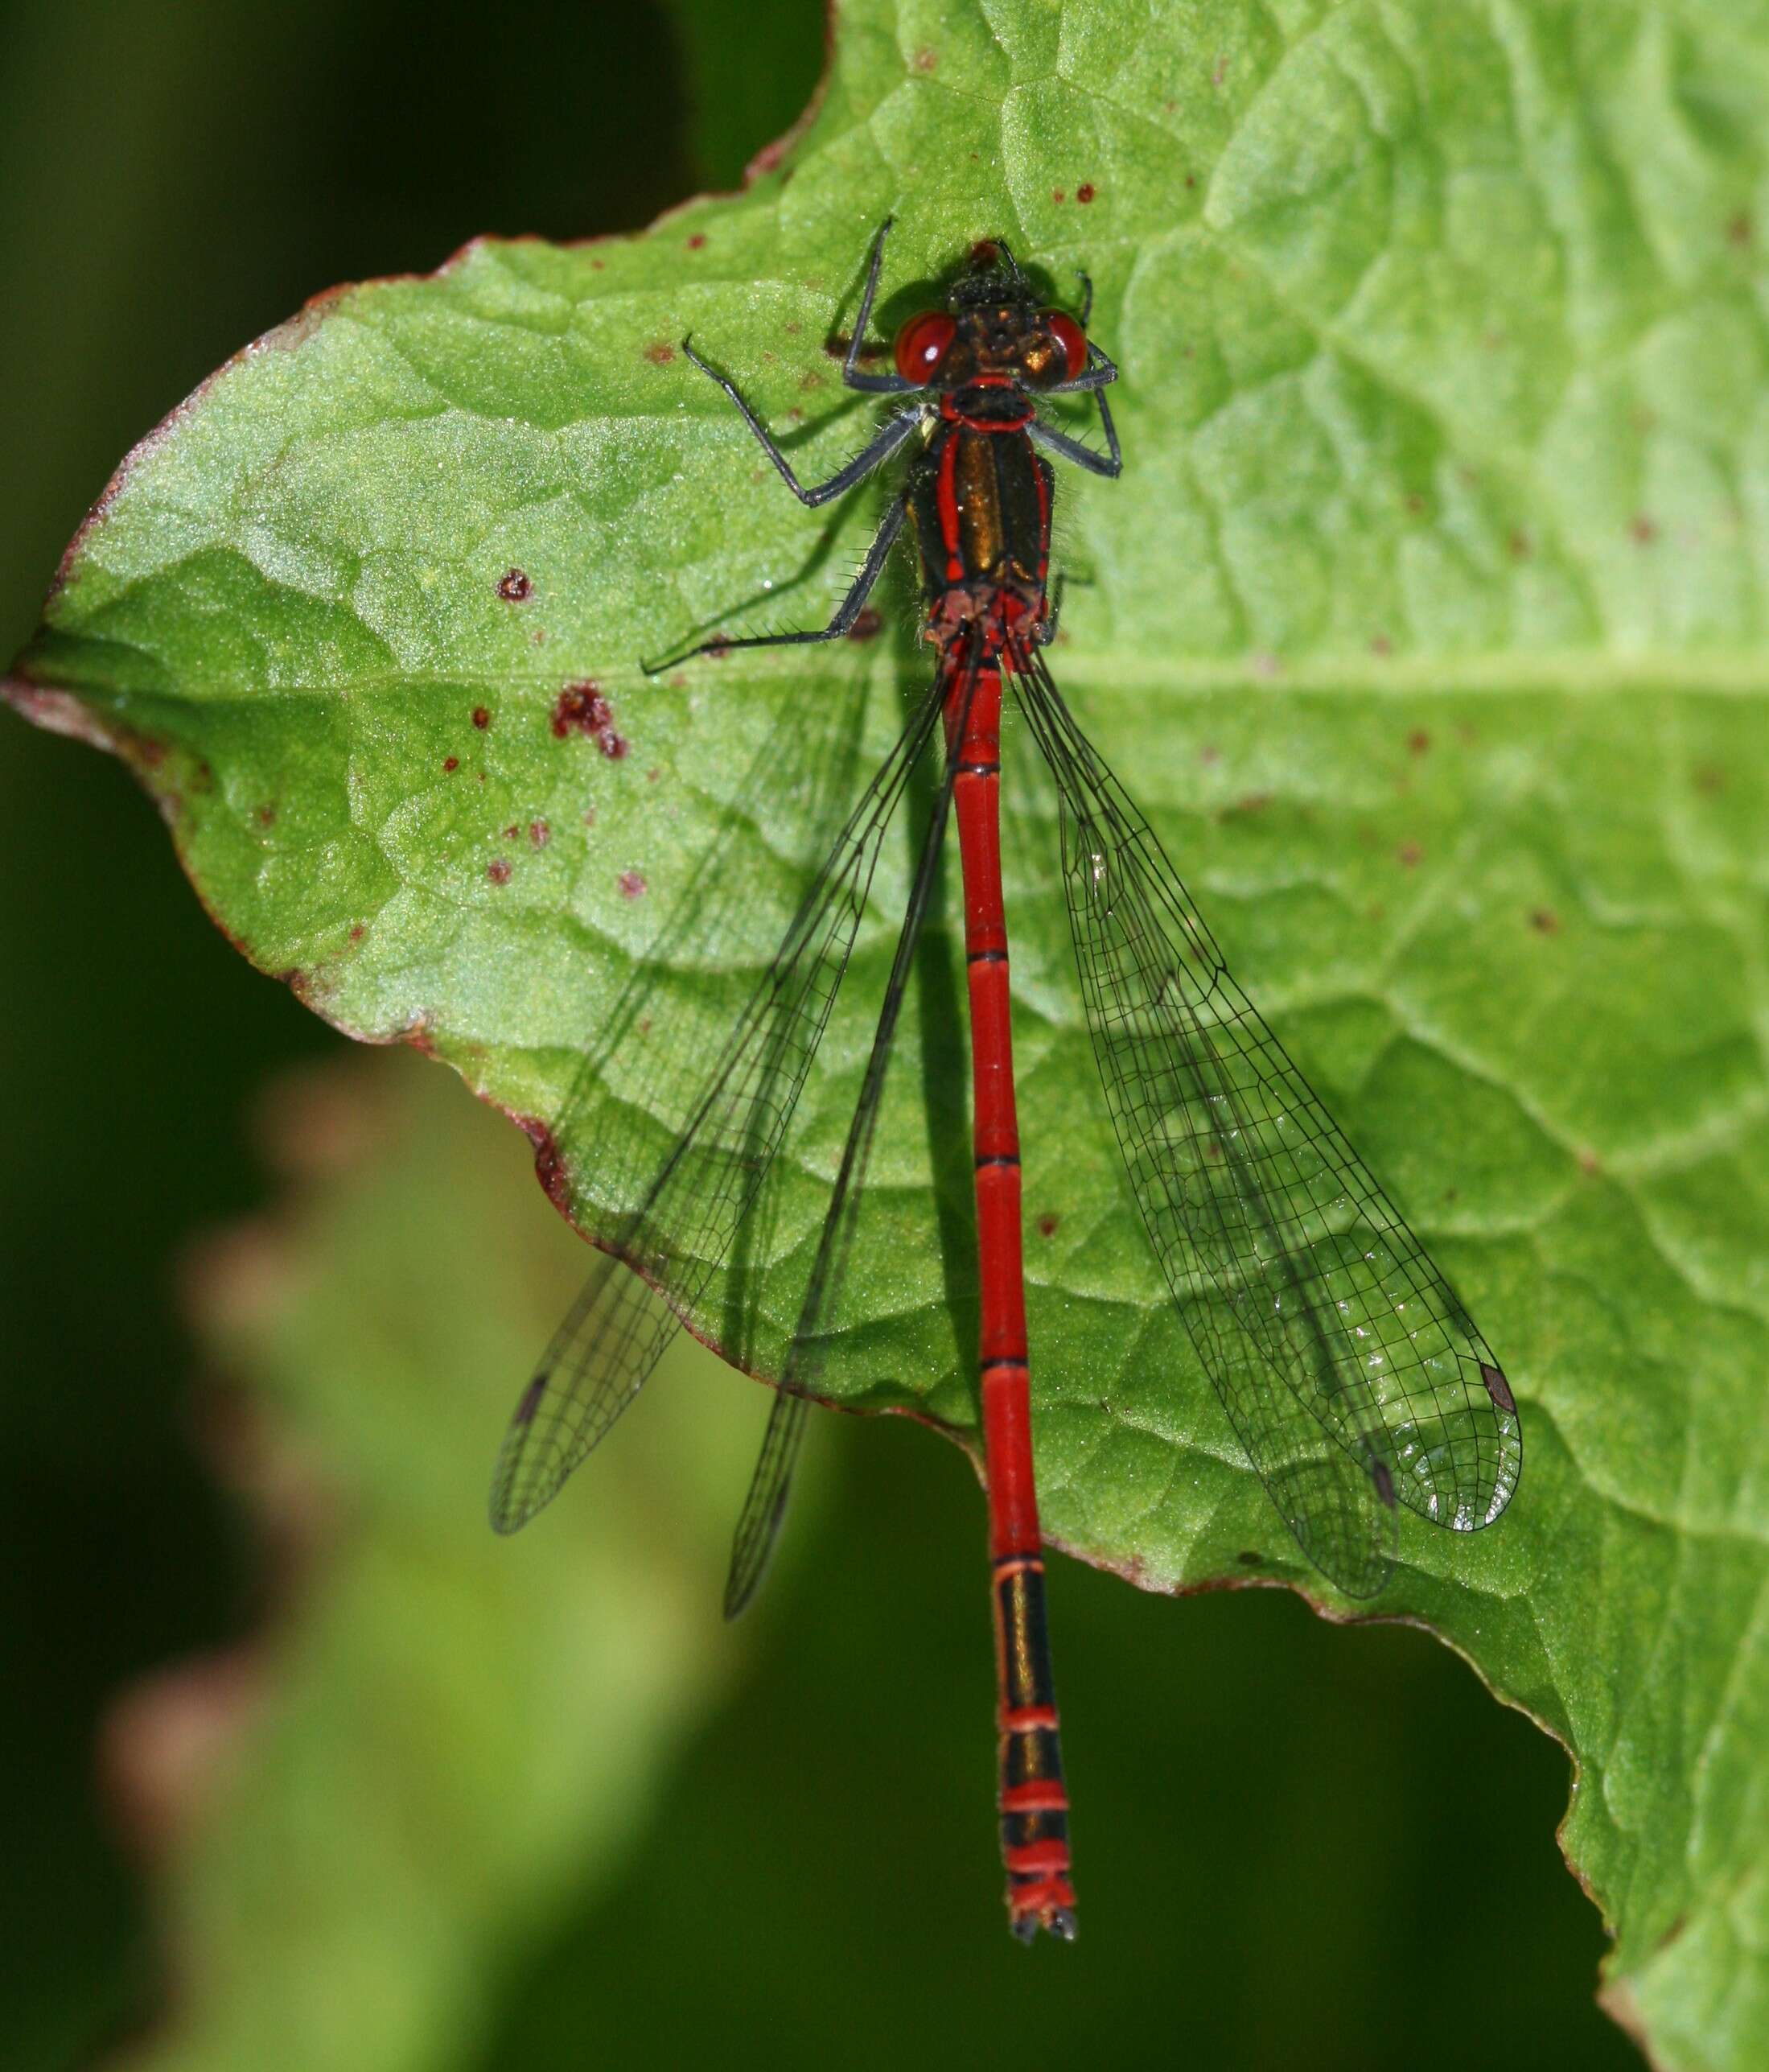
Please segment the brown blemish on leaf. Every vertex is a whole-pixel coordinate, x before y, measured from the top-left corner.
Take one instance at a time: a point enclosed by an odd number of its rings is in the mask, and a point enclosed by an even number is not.
[[[460,766],[459,758],[451,755],[445,758],[442,768],[446,774],[454,774]]]
[[[551,838],[549,825],[544,819],[531,822],[529,830],[529,838],[533,847],[538,851],[546,847]]]
[[[1410,841],[1402,844],[1397,852],[1397,859],[1404,867],[1409,869],[1417,867],[1422,860],[1422,850],[1417,842]]]
[[[366,933],[364,924],[359,923],[353,925],[349,932],[349,939],[353,942],[360,942]]]
[[[557,698],[550,723],[554,737],[563,741],[574,729],[586,737],[595,740],[603,755],[611,760],[620,760],[627,754],[629,744],[616,729],[612,707],[594,682],[587,680],[566,686]]]
[[[508,602],[520,603],[527,600],[533,594],[533,584],[526,572],[519,567],[512,566],[500,579],[496,586],[498,596]]]
[[[1095,198],[1096,191],[1092,183],[1083,183],[1076,190],[1076,199],[1079,204],[1090,204]]]
[[[1658,538],[1658,528],[1655,521],[1648,514],[1642,513],[1635,515],[1631,521],[1629,534],[1635,544],[1644,548],[1653,545]]]
[[[1409,735],[1406,744],[1410,752],[1416,756],[1421,756],[1429,752],[1431,746],[1431,737],[1428,731],[1422,727],[1413,729]]]
[[[259,805],[256,809],[256,818],[261,826],[269,827],[274,825],[277,818],[277,809],[274,804],[266,803]]]
[[[129,1845],[150,1859],[160,1856],[187,1835],[213,1798],[219,1777],[227,1771],[225,1759],[264,1708],[269,1689],[269,1663],[258,1647],[241,1644],[142,1678],[112,1704],[98,1736],[97,1768],[102,1792]]]
[[[512,875],[512,867],[508,860],[501,857],[492,859],[487,867],[486,875],[492,883],[500,886],[508,882]]]
[[[627,900],[635,900],[643,896],[647,891],[646,881],[641,874],[636,871],[629,870],[621,874],[618,881],[620,892]]]
[[[861,610],[847,633],[846,639],[857,643],[863,643],[875,638],[883,625],[882,616],[874,608],[868,606]]]
[[[1054,1213],[1047,1213],[1039,1217],[1036,1225],[1039,1234],[1046,1239],[1054,1236],[1059,1226],[1059,1218]]]
[[[687,249],[690,250],[698,250],[704,248],[707,241],[704,233],[695,233],[686,240]]]
[[[938,55],[932,47],[924,47],[916,51],[911,61],[912,70],[924,76],[932,75],[937,69]]]
[[[570,1220],[573,1204],[569,1178],[557,1141],[549,1125],[538,1118],[512,1112],[512,1118],[528,1136],[534,1147],[536,1173],[546,1194],[561,1213]]]
[[[1561,923],[1558,916],[1553,910],[1545,908],[1539,908],[1531,912],[1530,925],[1537,933],[1549,936],[1560,933]]]
[[[675,348],[667,341],[657,340],[646,346],[644,350],[644,357],[652,364],[660,366],[672,362],[675,356]]]
[[[492,716],[488,709],[483,706],[475,706],[471,715],[471,723],[475,728],[483,731],[490,727]]]
[[[1060,188],[1052,189],[1051,198],[1053,203],[1059,205],[1064,203],[1067,198],[1065,190]]]

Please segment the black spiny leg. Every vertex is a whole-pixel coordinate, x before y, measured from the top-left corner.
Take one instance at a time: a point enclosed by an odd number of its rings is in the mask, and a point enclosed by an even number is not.
[[[644,674],[652,676],[701,653],[730,652],[734,649],[822,643],[841,638],[853,628],[901,530],[907,509],[901,497],[892,500],[852,584],[827,625],[819,629],[730,637],[717,636],[653,664],[640,663]]]
[[[885,242],[894,219],[887,216],[875,236],[866,284],[843,367],[843,381],[850,389],[868,393],[898,394],[912,393],[923,385],[896,374],[870,374],[860,372],[858,361],[864,337],[869,325],[881,272]]]
[[[807,487],[800,482],[788,458],[729,377],[721,373],[695,352],[689,338],[683,339],[682,350],[693,364],[718,385],[738,410],[789,488],[801,502],[814,508],[841,496],[879,466],[906,441],[921,418],[919,406],[893,417],[858,456],[824,483]]]
[[[1070,391],[1091,385],[1096,394],[1103,429],[1108,443],[1108,452],[1100,455],[1081,442],[1035,418],[1026,428],[1032,441],[1046,450],[1098,476],[1115,479],[1121,473],[1122,457],[1116,430],[1104,390],[1104,381],[1115,377],[1117,369],[1107,362],[1112,371],[1100,381],[1092,383],[1086,374],[1067,386]]]

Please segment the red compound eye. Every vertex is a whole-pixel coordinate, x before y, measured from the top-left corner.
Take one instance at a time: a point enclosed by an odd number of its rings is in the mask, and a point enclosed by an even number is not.
[[[1047,311],[1041,313],[1041,321],[1056,343],[1066,362],[1065,380],[1075,380],[1087,369],[1090,352],[1083,328],[1072,317],[1059,311]]]
[[[956,319],[944,312],[927,312],[909,319],[899,331],[895,344],[895,360],[899,373],[903,379],[920,385],[932,378],[951,344],[956,331]]]

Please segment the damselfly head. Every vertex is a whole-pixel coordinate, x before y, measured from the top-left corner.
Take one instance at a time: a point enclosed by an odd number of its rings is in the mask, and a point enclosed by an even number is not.
[[[903,378],[944,390],[956,389],[977,381],[1044,388],[1079,376],[1088,366],[1089,353],[1082,326],[1066,312],[1041,307],[1033,285],[1004,243],[993,239],[973,246],[967,270],[951,286],[946,310],[926,311],[906,323],[895,339],[895,365]]]

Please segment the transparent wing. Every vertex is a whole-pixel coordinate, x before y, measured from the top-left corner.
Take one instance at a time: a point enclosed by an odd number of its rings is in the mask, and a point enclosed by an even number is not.
[[[915,714],[845,826],[709,1074],[683,1133],[630,1213],[543,1355],[511,1419],[494,1474],[490,1509],[494,1527],[511,1533],[546,1504],[641,1388],[678,1324],[678,1312],[692,1308],[730,1253],[739,1225],[757,1196],[796,1103],[853,947],[885,831],[910,771],[939,717],[937,689]],[[672,1310],[648,1298],[644,1281],[667,1291]]]
[[[1039,655],[1025,658],[1020,698],[1061,795],[1065,888],[1088,1018],[1114,1126],[1158,1259],[1199,1354],[1255,1465],[1306,1554],[1351,1595],[1372,1595],[1385,1578],[1395,1501],[1454,1530],[1479,1530],[1501,1514],[1516,1485],[1522,1453],[1516,1408],[1504,1373],[1458,1299],[1239,986],[1152,831],[1074,723]]]
[[[832,1199],[759,1459],[734,1536],[724,1604],[726,1617],[735,1617],[750,1601],[761,1580],[781,1525],[805,1419],[806,1396],[815,1390],[829,1325],[837,1311],[893,1043],[920,933],[935,884],[957,772],[957,750],[976,686],[979,652],[975,642],[962,659],[943,670],[933,694],[938,706],[953,699],[957,722],[949,725],[943,782],[926,830],[861,1090],[839,1164]]]
[[[784,1383],[776,1391],[763,1441],[734,1537],[723,1604],[725,1618],[734,1619],[747,1606],[763,1580],[783,1522],[808,1407],[805,1395],[789,1391]]]

